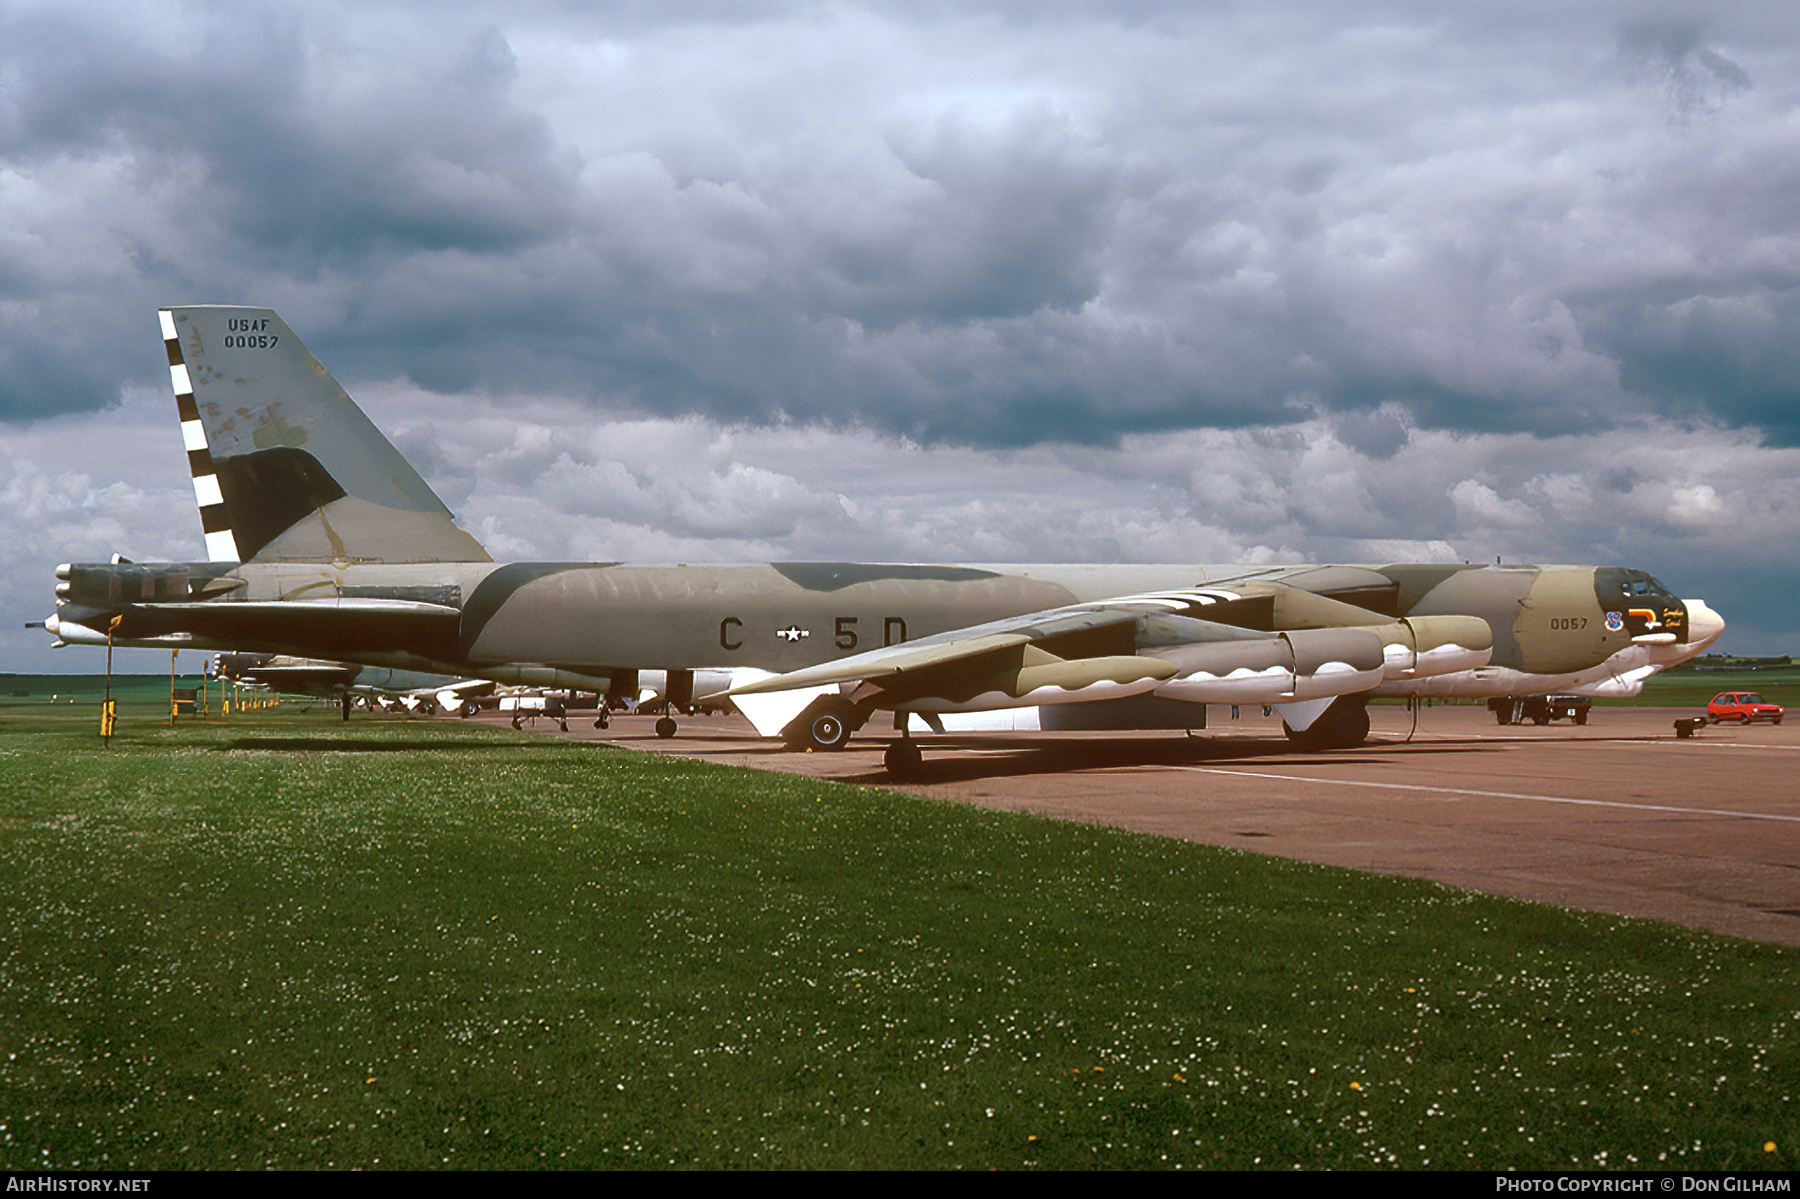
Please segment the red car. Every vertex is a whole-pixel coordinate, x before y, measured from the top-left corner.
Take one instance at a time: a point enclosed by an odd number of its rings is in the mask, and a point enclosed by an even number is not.
[[[1781,706],[1765,702],[1757,693],[1728,692],[1716,695],[1707,706],[1708,718],[1715,723],[1727,720],[1742,720],[1746,725],[1755,721],[1767,720],[1774,724],[1780,724],[1785,710]]]

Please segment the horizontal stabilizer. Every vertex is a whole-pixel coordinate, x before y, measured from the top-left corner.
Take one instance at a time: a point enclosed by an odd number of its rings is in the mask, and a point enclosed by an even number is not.
[[[129,641],[180,632],[223,648],[277,653],[302,652],[312,656],[342,659],[370,653],[399,654],[442,662],[456,659],[459,611],[445,606],[401,600],[357,599],[351,600],[168,603],[131,605],[122,614],[116,638]]]

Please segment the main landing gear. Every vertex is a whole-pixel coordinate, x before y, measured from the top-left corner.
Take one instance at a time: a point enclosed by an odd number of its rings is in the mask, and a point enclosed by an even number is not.
[[[917,743],[909,736],[903,734],[901,738],[889,743],[884,754],[884,769],[896,779],[904,781],[917,777],[922,765],[922,755]]]
[[[672,738],[678,733],[678,724],[672,715],[664,714],[655,721],[654,730],[657,737],[665,739]],[[602,730],[609,729],[611,722],[610,714],[603,706],[593,721],[593,727]]]
[[[840,695],[826,695],[816,699],[781,731],[790,750],[805,752],[830,752],[845,749],[851,736],[865,724],[872,712],[851,703]],[[894,723],[900,737],[889,742],[884,752],[883,763],[887,772],[896,779],[909,779],[917,776],[922,763],[921,751],[907,730],[908,715],[895,712]]]
[[[790,749],[798,751],[830,752],[844,749],[850,737],[867,719],[869,713],[837,695],[826,695],[816,699],[781,731]]]
[[[1339,696],[1306,730],[1295,729],[1283,721],[1283,728],[1290,742],[1299,749],[1310,751],[1349,748],[1362,744],[1367,737],[1371,723],[1366,708],[1368,694]]]

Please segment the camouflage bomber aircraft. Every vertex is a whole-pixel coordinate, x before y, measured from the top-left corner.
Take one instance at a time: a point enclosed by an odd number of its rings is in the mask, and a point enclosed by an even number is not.
[[[903,774],[919,764],[913,727],[1204,728],[1206,704],[1267,704],[1281,710],[1289,736],[1304,747],[1329,748],[1360,744],[1369,729],[1365,704],[1372,695],[1489,696],[1553,691],[1632,695],[1649,675],[1699,654],[1723,632],[1723,621],[1700,600],[1680,600],[1644,571],[1616,567],[1436,564],[1249,566],[946,565],[796,562],[727,566],[494,562],[272,309],[196,305],[158,314],[208,553],[206,562],[73,564],[58,568],[57,611],[44,625],[63,643],[181,646],[285,654],[513,683],[629,691],[639,670],[667,670],[671,700],[692,702],[694,672],[724,672],[728,696],[764,735],[782,734],[795,748],[836,749],[877,712],[893,715],[888,767]]]
[[[392,703],[427,716],[439,710],[460,711],[468,700],[492,694],[497,685],[493,681],[368,666],[351,662],[322,661],[277,654],[232,652],[219,654],[208,663],[208,675],[244,685],[265,687],[276,692],[320,697],[341,705],[346,720],[353,705],[376,706]]]

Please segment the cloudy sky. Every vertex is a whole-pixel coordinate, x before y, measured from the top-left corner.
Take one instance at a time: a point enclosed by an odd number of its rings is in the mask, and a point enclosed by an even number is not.
[[[57,561],[204,557],[153,310],[171,302],[275,306],[498,558],[723,561],[781,558],[983,561],[1572,560],[1641,566],[1726,614],[1730,650],[1800,652],[1800,13],[1789,0],[1393,3],[1032,0],[878,5],[771,0],[587,3],[0,3],[0,670],[97,670],[97,651],[49,652],[41,631]]]

